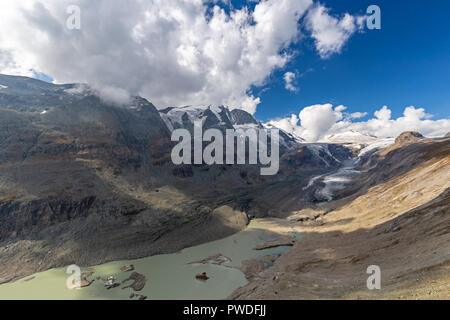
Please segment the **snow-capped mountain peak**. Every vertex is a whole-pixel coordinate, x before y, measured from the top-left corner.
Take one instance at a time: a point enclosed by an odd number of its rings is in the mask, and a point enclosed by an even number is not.
[[[394,138],[379,138],[375,136],[368,133],[363,133],[353,130],[348,131],[339,133],[326,136],[321,142],[324,143],[340,144],[345,146],[359,151],[359,156],[387,147],[395,142]]]
[[[202,120],[204,130],[214,128],[223,130],[230,129],[241,130],[252,129],[270,129],[275,127],[265,126],[252,115],[244,110],[238,109],[231,110],[224,106],[206,106],[194,107],[190,106],[174,108],[170,108],[159,110],[161,117],[170,131],[180,128],[192,129],[195,121]],[[280,145],[288,149],[294,149],[300,146],[298,144],[304,141],[300,138],[280,130]]]

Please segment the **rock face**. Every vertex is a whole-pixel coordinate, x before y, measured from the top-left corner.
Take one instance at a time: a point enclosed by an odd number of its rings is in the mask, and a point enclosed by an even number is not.
[[[197,274],[195,277],[196,279],[205,281],[209,279],[209,277],[208,277],[206,272],[202,272],[204,273]]]
[[[398,144],[403,144],[401,145],[415,143],[424,139],[424,136],[418,132],[413,132],[409,131],[411,132],[406,132],[402,133],[399,137],[396,138],[395,143]]]
[[[299,170],[312,169],[312,170],[320,168],[325,170],[340,167],[344,161],[351,159],[353,156],[352,152],[347,148],[341,145],[325,144],[306,144],[297,149],[286,153],[280,159],[282,171],[287,173],[288,172],[292,173]]]
[[[245,213],[235,210],[228,206],[223,206],[218,208],[213,211],[213,220],[218,224],[234,230],[242,230],[247,226],[249,221]]]
[[[147,278],[143,275],[136,272],[133,272],[130,276],[130,277],[121,282],[124,284],[130,281],[132,281],[132,283],[131,284],[127,286],[123,286],[122,289],[131,288],[135,291],[140,291],[145,287],[147,280]]]
[[[119,269],[123,272],[127,272],[134,271],[134,265],[125,265]]]

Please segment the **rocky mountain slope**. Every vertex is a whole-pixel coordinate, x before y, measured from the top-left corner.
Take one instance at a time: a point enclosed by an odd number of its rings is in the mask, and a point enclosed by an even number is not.
[[[294,229],[302,234],[302,238],[291,251],[281,257],[272,268],[265,269],[256,261],[247,261],[243,269],[252,281],[249,285],[236,291],[231,298],[236,299],[306,299],[330,298],[335,299],[450,299],[450,139],[425,139],[419,133],[408,132],[401,135],[391,147],[379,151],[358,167],[361,173],[349,186],[336,194],[333,201],[304,205],[293,201],[284,208],[286,219],[273,219],[271,232],[288,233]],[[381,290],[369,291],[366,286],[367,268],[372,265],[380,266],[381,272]]]

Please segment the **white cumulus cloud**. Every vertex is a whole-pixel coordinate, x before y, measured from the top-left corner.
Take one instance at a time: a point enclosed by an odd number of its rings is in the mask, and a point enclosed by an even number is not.
[[[308,15],[313,36],[316,40],[319,53],[323,56],[338,52],[353,31],[356,18],[347,15],[341,20],[329,16],[328,11],[321,6],[314,6],[312,0],[261,0],[252,9],[245,7],[235,10],[228,1],[182,0],[125,0],[121,1],[101,0],[1,0],[0,5],[0,73],[27,75],[31,76],[36,72],[50,75],[57,83],[74,82],[88,83],[100,92],[122,100],[124,93],[142,95],[161,107],[187,105],[224,104],[234,108],[241,108],[253,113],[261,100],[251,92],[251,87],[263,85],[275,70],[284,68],[292,56],[289,49],[292,44],[301,40],[302,28],[299,22]],[[81,10],[81,30],[71,30],[66,27],[68,5],[78,5]],[[322,37],[324,33],[338,38],[330,42]],[[229,10],[225,11],[220,7],[220,3],[228,4]],[[318,23],[319,19],[325,19],[325,25]]]
[[[366,134],[370,134],[381,138],[396,137],[406,131],[417,131],[428,137],[441,137],[450,131],[450,119],[443,119],[433,120],[431,115],[426,113],[425,108],[418,108],[411,106],[405,108],[402,116],[392,120],[392,112],[386,105],[374,113],[374,117],[364,121],[353,121],[367,115],[363,113],[346,114],[346,106],[338,106],[334,108],[331,104],[325,104],[323,105],[314,105],[302,109],[298,116],[294,114],[289,117],[270,121],[269,124],[301,137],[311,142],[323,140],[328,135],[354,131]]]
[[[283,77],[283,78],[285,82],[285,89],[294,92],[298,90],[295,86],[294,83],[294,82],[296,78],[296,74],[292,72],[286,72]]]
[[[306,27],[311,32],[312,36],[315,40],[316,47],[319,53],[322,58],[329,58],[332,54],[341,52],[343,46],[351,36],[358,30],[362,30],[364,22],[366,21],[364,16],[353,16],[347,13],[340,19],[329,14],[329,9],[320,4],[316,4],[308,13],[306,19]]]

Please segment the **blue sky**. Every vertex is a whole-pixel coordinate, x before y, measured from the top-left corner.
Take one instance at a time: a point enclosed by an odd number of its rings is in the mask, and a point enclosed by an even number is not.
[[[293,48],[298,50],[298,55],[285,68],[274,73],[260,95],[262,101],[255,115],[262,120],[286,116],[292,113],[298,113],[301,108],[318,103],[329,103],[347,106],[350,112],[364,111],[370,114],[386,105],[391,109],[393,118],[401,116],[406,106],[423,107],[437,118],[449,118],[450,86],[450,1],[439,0],[433,1],[379,1],[327,0],[321,2],[331,9],[333,14],[356,13],[363,14],[369,5],[376,4],[381,8],[382,30],[366,30],[362,33],[353,35],[340,54],[336,54],[325,60],[319,57],[311,42],[302,42],[300,46]],[[299,92],[290,92],[285,89],[282,77],[284,72],[293,70],[302,73],[311,69],[298,82]],[[255,88],[254,91],[257,95],[261,88]]]

